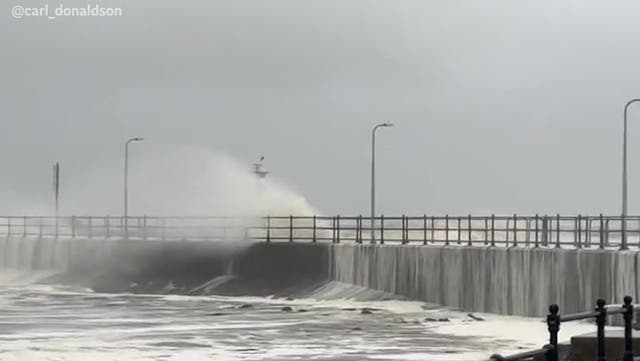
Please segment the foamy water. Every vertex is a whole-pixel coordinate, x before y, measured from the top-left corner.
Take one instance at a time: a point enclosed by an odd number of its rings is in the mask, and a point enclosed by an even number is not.
[[[474,321],[464,313],[437,308],[418,302],[396,300],[382,301],[357,301],[345,299],[286,299],[242,297],[112,294],[97,294],[90,290],[62,286],[13,284],[0,286],[0,360],[317,360],[481,360],[498,351],[505,352],[537,346],[545,342],[546,326],[541,320],[481,314],[485,321]],[[564,337],[592,330],[592,325],[574,324],[562,331]],[[446,318],[450,321],[426,321],[425,318]],[[372,309],[370,314],[363,314],[362,308]],[[283,307],[291,307],[292,311],[283,311]]]

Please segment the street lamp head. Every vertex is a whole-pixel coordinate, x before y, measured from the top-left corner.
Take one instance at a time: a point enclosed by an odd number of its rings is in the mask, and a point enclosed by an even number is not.
[[[395,125],[391,122],[383,122],[385,123],[380,123],[375,126],[374,129],[376,129],[382,127],[392,127]]]
[[[145,139],[141,137],[135,137],[133,138],[128,139],[126,143],[129,144],[129,143],[138,141],[142,141]]]

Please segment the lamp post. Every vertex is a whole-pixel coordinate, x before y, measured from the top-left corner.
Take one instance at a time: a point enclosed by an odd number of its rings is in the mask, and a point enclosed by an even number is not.
[[[128,240],[128,148],[130,143],[133,142],[141,141],[144,139],[139,137],[134,137],[136,138],[131,138],[126,141],[125,146],[125,151],[124,174],[124,238]]]
[[[370,240],[371,244],[375,244],[375,140],[376,130],[381,127],[391,127],[395,125],[390,122],[386,122],[378,124],[373,128],[372,133],[372,138],[371,175],[371,213],[370,217],[371,229],[371,238]]]
[[[621,249],[627,249],[626,228],[627,206],[627,117],[628,109],[632,103],[636,102],[640,102],[640,98],[636,98],[638,99],[633,99],[627,102],[624,108],[624,118],[623,141],[623,157],[622,190],[622,211],[621,234]]]

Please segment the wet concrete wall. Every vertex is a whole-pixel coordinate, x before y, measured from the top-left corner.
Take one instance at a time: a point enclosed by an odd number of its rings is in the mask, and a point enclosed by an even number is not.
[[[589,249],[514,248],[405,245],[372,245],[312,243],[274,243],[183,241],[78,239],[66,240],[27,238],[0,239],[0,268],[29,269],[55,269],[65,271],[65,282],[83,281],[88,286],[101,291],[130,291],[133,283],[140,287],[132,291],[145,292],[166,291],[166,285],[172,282],[172,292],[183,293],[216,277],[232,274],[235,280],[216,290],[228,294],[286,294],[321,281],[334,280],[421,300],[471,311],[530,316],[545,316],[549,303],[558,303],[562,313],[580,312],[592,309],[596,298],[604,298],[608,303],[621,302],[624,295],[630,295],[639,301],[638,252]]]
[[[307,287],[311,287],[329,279],[329,246],[324,244],[188,241],[131,240],[113,239],[0,238],[0,269],[35,270],[50,270],[57,271],[48,282],[66,283],[84,286],[102,292],[146,292],[189,293],[196,287],[222,276],[232,276],[216,289],[219,294],[236,295],[250,295],[289,294],[301,292]]]
[[[403,295],[416,299],[471,311],[530,316],[545,316],[549,303],[558,303],[562,313],[580,312],[592,309],[597,298],[604,298],[608,303],[621,302],[624,295],[631,295],[637,301],[640,287],[638,276],[638,252],[588,249],[573,250],[565,249],[528,248],[463,247],[392,245],[331,245],[331,279]]]

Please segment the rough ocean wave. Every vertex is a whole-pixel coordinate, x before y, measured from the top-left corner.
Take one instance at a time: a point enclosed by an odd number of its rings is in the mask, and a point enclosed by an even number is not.
[[[401,300],[392,295],[335,282],[320,284],[304,298],[280,297],[241,297],[95,293],[89,289],[73,286],[26,284],[50,276],[45,274],[34,275],[21,272],[3,272],[0,290],[0,359],[5,360],[290,360],[481,360],[496,350],[514,350],[543,343],[545,325],[540,320],[490,315],[480,315],[485,321],[474,320],[462,312],[438,308],[420,302]],[[512,331],[507,335],[495,335],[506,326]],[[567,334],[573,330],[562,330]]]

